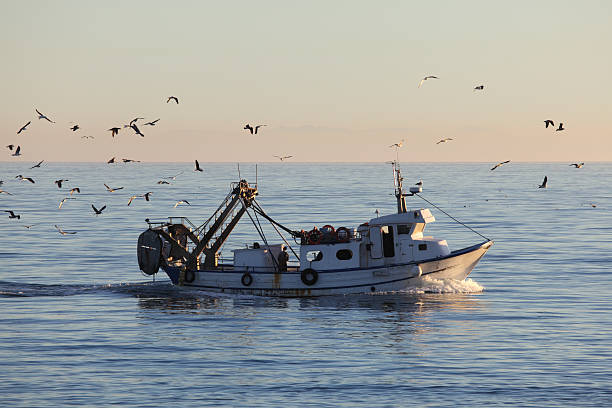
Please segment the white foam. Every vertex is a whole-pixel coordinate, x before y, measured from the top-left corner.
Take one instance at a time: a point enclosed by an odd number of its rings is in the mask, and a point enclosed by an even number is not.
[[[485,288],[475,281],[470,278],[465,280],[443,279],[436,279],[426,276],[419,279],[413,288],[407,288],[404,292],[412,294],[435,293],[478,293],[484,291]]]

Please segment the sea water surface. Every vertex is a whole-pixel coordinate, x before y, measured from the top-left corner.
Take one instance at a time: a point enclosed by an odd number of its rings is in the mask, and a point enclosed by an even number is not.
[[[23,162],[0,163],[0,188],[14,195],[0,194],[0,210],[13,210],[22,217],[17,221],[0,211],[0,407],[80,406],[167,407],[237,406],[254,407],[323,407],[476,406],[591,407],[612,406],[612,216],[612,163],[588,163],[579,170],[562,163],[510,163],[490,172],[490,163],[405,163],[402,167],[406,186],[424,180],[423,196],[441,210],[416,197],[408,198],[409,208],[430,208],[437,221],[427,226],[428,235],[446,239],[453,250],[479,242],[483,239],[444,215],[443,210],[496,242],[465,282],[428,281],[406,292],[298,299],[230,296],[174,288],[161,272],[153,279],[139,272],[135,252],[138,235],[147,227],[144,220],[183,215],[199,225],[214,211],[239,175],[236,164],[203,164],[204,173],[194,172],[190,163],[145,164],[45,163],[35,170]],[[302,164],[286,162],[258,165],[259,204],[274,218],[292,229],[311,229],[314,225],[355,226],[374,217],[377,208],[382,216],[396,211],[391,167],[386,164]],[[231,258],[232,250],[261,239],[245,216],[223,249],[223,256]],[[255,164],[241,164],[239,176],[255,182]],[[59,209],[58,204],[73,186],[81,189]],[[139,198],[127,207],[129,197],[151,191],[151,202]],[[271,242],[281,242],[270,227],[265,234]],[[61,236],[53,225],[78,233]],[[97,217],[90,205],[108,207]],[[35,179],[35,184],[15,179],[18,174]],[[537,189],[546,174],[549,180],[547,189]],[[179,173],[168,185],[156,182]],[[179,200],[188,200],[192,206],[173,206]],[[60,190],[53,182],[68,178]],[[108,192],[103,183],[122,190]]]

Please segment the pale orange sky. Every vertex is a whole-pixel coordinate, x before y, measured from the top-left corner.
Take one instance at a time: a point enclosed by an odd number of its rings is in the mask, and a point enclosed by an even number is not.
[[[274,161],[273,155],[293,155],[296,162],[345,161],[365,162],[385,161],[396,157],[389,145],[404,138],[401,161],[612,161],[612,78],[612,3],[605,1],[461,1],[434,2],[400,1],[225,2],[83,1],[1,1],[0,42],[3,56],[0,72],[4,97],[0,101],[1,161],[104,161],[113,156],[152,161]],[[114,140],[105,129],[125,124],[136,116],[160,120],[156,127],[141,126],[145,139],[125,128]],[[246,123],[269,125],[254,137],[242,129]],[[543,128],[545,118],[564,123],[565,132]],[[23,156],[15,159],[4,146],[21,144]],[[35,107],[58,123],[54,125],[36,118]],[[33,124],[19,136],[15,132],[30,119]],[[179,96],[180,105],[165,103],[169,95]],[[420,89],[418,82],[427,74],[441,78],[426,81]],[[455,140],[437,145],[436,141],[449,136]],[[75,133],[68,129],[76,122],[82,128]],[[482,84],[486,89],[474,93],[473,87]],[[80,139],[84,135],[96,136],[94,140]]]

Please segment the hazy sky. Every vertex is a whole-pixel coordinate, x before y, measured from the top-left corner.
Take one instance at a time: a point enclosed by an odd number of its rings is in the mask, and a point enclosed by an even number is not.
[[[273,155],[293,155],[295,161],[384,161],[395,157],[388,145],[405,138],[401,161],[612,161],[612,1],[531,1],[176,1],[1,1],[0,28],[2,98],[0,103],[1,161],[102,161],[114,156],[153,161],[236,161],[262,162],[276,160]],[[145,139],[126,128],[114,140],[105,129],[125,124],[136,116],[160,120],[156,127],[141,126]],[[258,136],[252,136],[242,129],[245,124],[268,124]],[[565,132],[544,129],[544,118],[564,123]],[[3,145],[21,144],[23,156],[15,159]],[[56,125],[37,119],[34,107],[56,120]],[[15,132],[30,119],[33,124],[19,136]],[[170,94],[180,98],[180,105],[165,103]],[[424,75],[440,77],[416,87]],[[437,145],[436,141],[449,136],[455,140]],[[75,133],[68,129],[76,122],[82,128]],[[474,86],[484,84],[484,91],[473,92]],[[79,138],[84,135],[96,136],[93,141]]]

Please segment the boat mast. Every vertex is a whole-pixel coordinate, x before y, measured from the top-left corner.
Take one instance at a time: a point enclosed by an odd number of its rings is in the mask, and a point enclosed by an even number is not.
[[[395,194],[397,201],[398,213],[407,213],[407,208],[403,191],[402,183],[403,179],[401,175],[401,171],[400,166],[398,160],[392,162],[393,166],[394,178]]]

